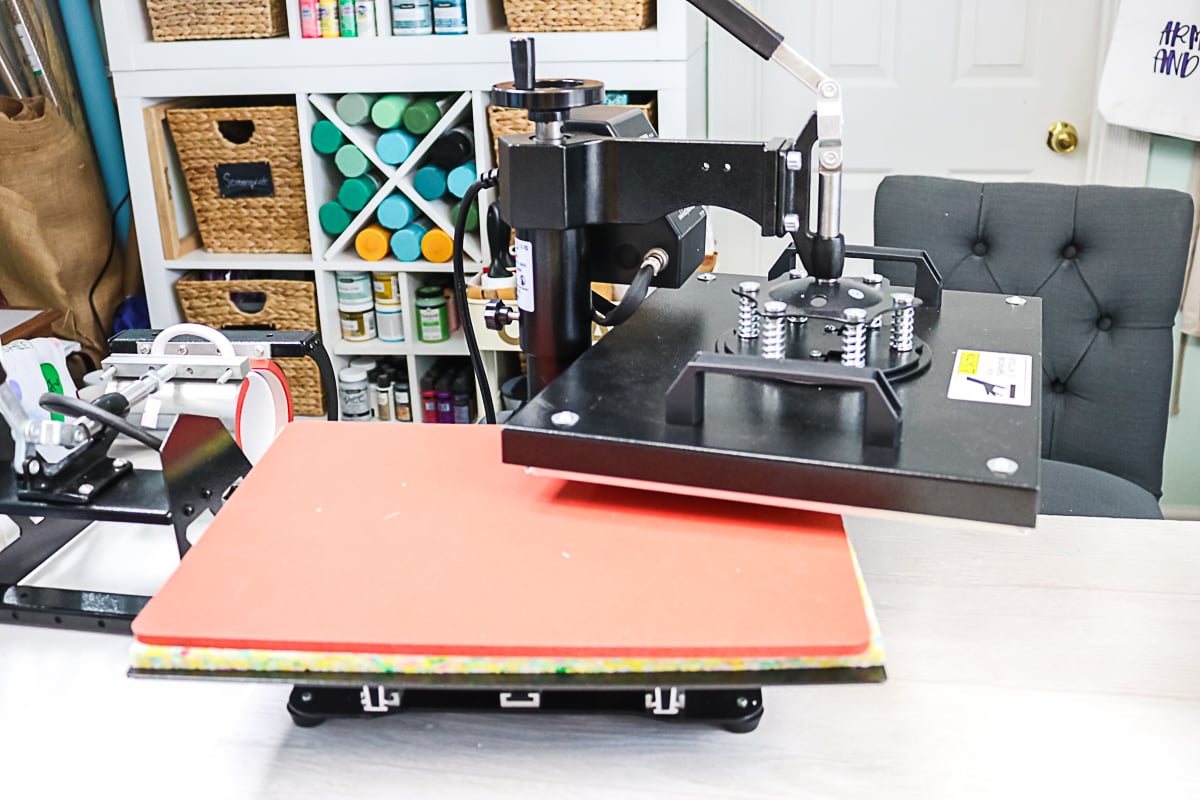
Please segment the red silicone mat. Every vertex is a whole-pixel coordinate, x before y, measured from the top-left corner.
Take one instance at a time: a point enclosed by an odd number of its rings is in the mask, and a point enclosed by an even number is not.
[[[837,516],[538,477],[500,461],[500,429],[492,426],[298,422],[289,425],[132,626],[139,641],[146,644],[388,653],[604,657],[795,657],[860,653],[868,646],[869,630],[847,540]]]

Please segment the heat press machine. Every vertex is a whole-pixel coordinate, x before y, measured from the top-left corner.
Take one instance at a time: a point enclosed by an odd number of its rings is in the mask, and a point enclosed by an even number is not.
[[[464,210],[482,190],[499,187],[499,208],[516,233],[517,305],[491,301],[485,317],[495,330],[518,322],[532,398],[506,424],[437,431],[426,426],[290,426],[191,555],[135,623],[134,674],[276,680],[295,684],[287,709],[302,727],[333,717],[380,717],[416,709],[488,710],[507,713],[635,711],[661,720],[710,722],[741,733],[759,724],[763,685],[883,681],[881,640],[837,512],[898,513],[1012,526],[1033,526],[1037,507],[1040,405],[1032,380],[1040,373],[1040,307],[1036,299],[943,292],[938,272],[924,252],[846,244],[840,231],[842,102],[840,87],[785,44],[781,36],[734,0],[690,0],[694,6],[817,93],[817,112],[797,138],[755,143],[659,140],[642,113],[602,107],[603,84],[583,79],[538,79],[532,40],[513,40],[514,80],[494,86],[492,104],[527,109],[537,131],[499,140],[499,165],[466,192]],[[791,243],[768,277],[698,273],[708,205],[733,209]],[[847,258],[916,264],[915,286],[899,288],[880,275],[847,276]],[[455,281],[487,415],[494,415],[466,309],[462,214],[456,228]],[[592,281],[630,285],[615,307],[592,299]],[[476,468],[470,499],[436,476],[459,473],[468,464]],[[333,488],[293,503],[288,487],[313,478]],[[350,591],[313,591],[329,575],[338,575]],[[593,347],[590,328],[597,322],[614,328]],[[235,599],[213,591],[220,582],[243,587]]]
[[[111,354],[102,361],[104,393],[90,402],[57,394],[42,395],[39,406],[51,414],[32,417],[0,366],[0,456],[7,465],[0,470],[0,512],[16,523],[17,537],[0,548],[0,622],[129,633],[131,621],[149,600],[148,596],[107,591],[55,588],[29,582],[28,578],[96,522],[137,523],[171,528],[180,558],[189,550],[188,530],[206,511],[217,512],[251,466],[243,447],[253,455],[275,431],[252,431],[241,428],[242,409],[278,373],[269,360],[281,357],[314,357],[322,374],[327,398],[336,397],[331,365],[317,333],[287,331],[214,331],[203,326],[184,324],[169,330],[127,330],[109,341]],[[162,468],[136,468],[140,450],[156,452]],[[336,420],[336,400],[326,410]]]

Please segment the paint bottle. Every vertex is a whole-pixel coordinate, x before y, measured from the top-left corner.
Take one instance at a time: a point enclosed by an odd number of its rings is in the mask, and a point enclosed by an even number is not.
[[[448,319],[449,328],[452,333],[461,329],[461,321],[453,287],[448,286],[443,289],[443,293],[446,298],[447,303]]]
[[[391,250],[398,260],[405,262],[413,262],[421,259],[421,241],[432,225],[428,220],[418,220],[393,234],[390,241]]]
[[[340,271],[335,274],[336,295],[339,306],[343,305],[356,307],[368,303],[373,303],[373,294],[372,273],[363,271]]]
[[[352,0],[339,0],[338,6],[339,26],[340,36],[343,38],[353,38],[357,37],[356,9],[356,3]]]
[[[349,93],[339,97],[335,104],[335,110],[339,118],[348,125],[355,126],[367,123],[370,119],[370,112],[375,99],[373,95],[357,93]]]
[[[312,129],[311,140],[314,150],[323,155],[334,155],[345,142],[345,138],[340,129],[331,120],[323,119],[315,123]]]
[[[377,224],[372,224],[362,229],[355,237],[355,249],[359,256],[365,260],[374,262],[382,260],[388,254],[391,235],[390,231]]]
[[[420,381],[422,417],[424,423],[438,423],[436,389],[435,385],[437,373],[431,370],[422,377]]]
[[[318,0],[317,15],[321,38],[340,38],[340,31],[338,8],[338,0]]]
[[[411,200],[402,194],[395,193],[383,200],[377,208],[376,215],[379,224],[392,231],[398,231],[403,229],[413,222],[416,216],[416,210]]]
[[[400,285],[400,274],[396,272],[372,272],[373,299],[376,306],[397,306],[401,304]]]
[[[390,37],[392,33],[391,0],[373,0],[375,8],[374,12],[376,23],[376,29],[378,37]]]
[[[462,199],[477,178],[476,166],[474,161],[469,161],[450,171],[447,177],[447,190],[455,197]]]
[[[478,205],[474,203],[469,207],[466,223],[466,231],[471,233],[479,229],[479,218]],[[456,226],[459,217],[462,201],[460,201],[452,206],[451,213],[451,220]]]
[[[376,304],[375,309],[377,328],[377,335],[380,341],[392,343],[401,343],[405,341],[405,337],[403,329],[403,310],[399,304],[388,305]]]
[[[371,163],[360,149],[354,144],[346,144],[337,150],[335,157],[335,165],[340,173],[347,178],[359,177],[367,173]]]
[[[372,174],[368,173],[356,178],[350,178],[344,181],[337,194],[337,200],[343,207],[352,212],[361,211],[378,191],[382,183]]]
[[[338,312],[342,337],[345,342],[359,342],[368,341],[376,338],[377,334],[374,306],[371,301],[361,304],[348,304],[338,303]]]
[[[441,287],[437,286],[425,286],[418,289],[415,304],[417,308],[418,322],[418,340],[427,343],[434,343],[443,342],[449,339],[450,334],[447,303]]]
[[[355,18],[358,37],[369,37],[374,38],[376,35],[376,10],[374,0],[365,0],[365,2],[355,2]]]
[[[341,204],[336,201],[330,201],[321,206],[318,213],[319,224],[324,232],[333,237],[341,235],[349,226],[352,221],[352,217]]]
[[[377,375],[374,386],[374,396],[375,416],[378,421],[391,421],[393,417],[394,402],[393,387],[393,380],[390,371],[383,370]]]
[[[447,172],[438,166],[426,165],[417,170],[413,176],[413,188],[421,197],[427,200],[436,200],[445,195],[447,188]]]
[[[453,239],[447,232],[439,228],[433,228],[422,237],[421,246],[421,251],[426,260],[436,263],[446,263],[450,261],[453,255]]]
[[[320,38],[321,35],[317,9],[318,4],[316,0],[300,0],[299,4],[302,36],[304,38]]]
[[[471,405],[472,385],[468,373],[460,372],[455,376],[452,386],[453,396],[452,400],[453,414],[453,421],[457,424],[470,424],[472,420]]]
[[[434,33],[431,0],[392,0],[392,32],[394,36],[425,35]]]
[[[384,130],[390,130],[398,127],[401,123],[404,112],[411,103],[411,97],[407,95],[394,93],[381,96],[375,102],[371,109],[371,120],[378,127]]]
[[[473,159],[475,153],[474,146],[474,135],[470,128],[464,125],[450,129],[437,138],[429,148],[426,157],[428,163],[450,170]]]
[[[338,390],[341,419],[351,421],[367,421],[371,419],[372,407],[367,371],[351,366],[342,369],[339,374]]]
[[[384,163],[394,166],[400,165],[411,155],[417,144],[417,140],[409,133],[401,129],[393,129],[382,134],[376,142],[376,153]]]
[[[448,372],[440,376],[435,384],[436,390],[436,406],[437,422],[441,424],[453,424],[455,421],[453,403],[453,374]]]
[[[465,0],[434,0],[434,28],[436,34],[455,35],[465,34],[468,32],[466,15]]]
[[[403,123],[406,128],[415,135],[422,136],[431,131],[452,105],[456,98],[452,96],[436,100],[427,97],[416,100],[410,104],[403,114]]]
[[[394,419],[398,422],[413,422],[409,384],[406,376],[396,376],[393,385],[394,407]]]

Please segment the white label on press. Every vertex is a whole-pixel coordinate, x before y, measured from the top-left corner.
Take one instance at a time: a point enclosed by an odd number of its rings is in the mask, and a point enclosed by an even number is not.
[[[518,307],[523,311],[531,313],[535,311],[535,305],[533,276],[533,253],[531,243],[517,238],[515,242],[515,257],[516,267],[515,274],[517,286]]]
[[[1029,355],[968,350],[958,350],[947,394],[949,399],[956,400],[1017,406],[1031,406],[1033,378],[1032,371],[1033,358]]]

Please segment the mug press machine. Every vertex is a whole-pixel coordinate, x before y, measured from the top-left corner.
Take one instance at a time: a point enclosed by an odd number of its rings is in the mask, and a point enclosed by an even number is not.
[[[842,90],[736,0],[689,0],[704,14],[817,93],[817,111],[797,138],[754,143],[659,140],[642,113],[600,106],[605,88],[596,80],[537,79],[532,40],[513,41],[514,80],[493,87],[492,104],[527,109],[537,132],[501,138],[498,165],[467,192],[456,231],[455,284],[485,406],[494,415],[466,307],[462,252],[466,210],[479,192],[498,186],[502,215],[516,232],[517,306],[489,303],[488,327],[519,324],[531,398],[502,428],[290,425],[138,621],[133,674],[278,680],[295,684],[287,709],[301,726],[340,716],[378,717],[419,707],[524,712],[635,710],[658,719],[715,722],[735,731],[753,730],[762,714],[761,685],[883,680],[882,651],[838,518],[796,511],[912,514],[1029,527],[1036,517],[1040,434],[1040,303],[1035,299],[943,291],[937,269],[921,251],[848,245],[841,234]],[[733,209],[791,243],[764,281],[758,277],[695,272],[703,259],[705,205]],[[488,499],[515,502],[511,515],[448,498],[456,523],[433,535],[431,466],[452,474],[474,456]],[[631,641],[587,640],[586,619],[621,633],[625,626],[601,613],[609,603],[627,612],[654,657],[629,663]],[[844,275],[847,258],[916,264],[915,287],[893,287],[883,275]],[[823,615],[814,582],[832,573],[848,627],[816,634]],[[708,613],[736,658],[706,669]],[[744,638],[749,621],[794,623],[796,632],[774,630],[771,648]],[[615,308],[592,299],[591,281],[630,284]],[[677,592],[644,620],[645,586],[658,582]],[[261,575],[268,585],[237,599],[213,594],[217,580],[248,589]],[[333,481],[335,489],[299,498],[293,488],[303,480]],[[354,583],[351,591],[311,590],[329,574]],[[506,669],[502,651],[535,658],[530,669]],[[595,321],[615,328],[592,347]],[[529,592],[544,582],[549,600]]]

